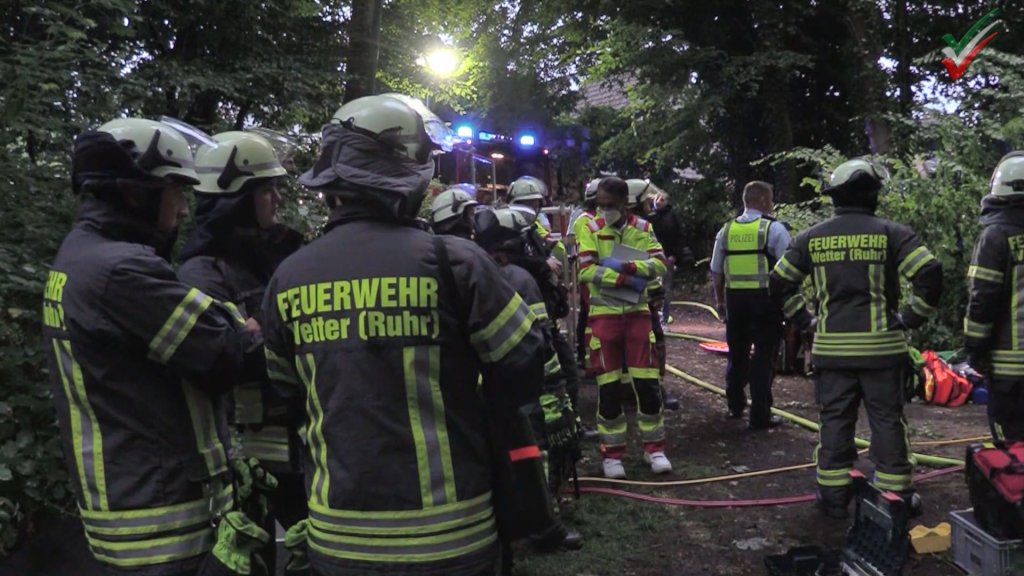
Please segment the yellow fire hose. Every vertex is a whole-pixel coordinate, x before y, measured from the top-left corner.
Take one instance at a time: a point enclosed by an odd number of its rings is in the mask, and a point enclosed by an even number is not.
[[[666,370],[676,376],[690,383],[722,396],[726,395],[725,390],[721,388],[682,371],[668,364]],[[916,463],[933,466],[944,466],[965,465],[962,460],[916,453],[910,455]],[[773,407],[771,412],[812,431],[819,432],[819,425],[805,418],[778,408]],[[858,447],[863,448],[870,446],[869,442],[860,438],[855,438],[855,442]]]

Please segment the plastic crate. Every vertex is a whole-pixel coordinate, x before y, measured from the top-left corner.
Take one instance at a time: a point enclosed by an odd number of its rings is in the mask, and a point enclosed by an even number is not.
[[[972,576],[1024,576],[1024,540],[1000,540],[989,534],[976,523],[972,509],[951,512],[952,530],[952,549],[954,561],[958,566]]]

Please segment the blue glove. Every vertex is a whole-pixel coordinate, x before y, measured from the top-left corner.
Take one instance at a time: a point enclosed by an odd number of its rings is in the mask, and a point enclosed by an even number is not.
[[[623,285],[639,293],[644,292],[648,284],[648,280],[639,277],[633,276],[629,276]]]
[[[611,269],[618,273],[622,273],[625,266],[626,262],[613,257],[608,257],[600,261],[600,265]]]

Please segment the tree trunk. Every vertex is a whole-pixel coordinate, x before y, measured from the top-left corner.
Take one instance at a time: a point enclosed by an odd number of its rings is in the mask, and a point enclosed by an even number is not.
[[[346,65],[346,79],[344,95],[344,103],[360,97],[373,94],[376,88],[376,75],[378,65],[382,6],[383,0],[354,0],[352,8],[352,17],[349,23],[349,50]]]

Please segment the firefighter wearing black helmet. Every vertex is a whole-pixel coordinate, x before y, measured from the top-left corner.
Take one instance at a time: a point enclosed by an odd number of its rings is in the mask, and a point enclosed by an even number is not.
[[[771,273],[770,289],[783,307],[784,313],[806,328],[815,323],[813,362],[818,373],[816,395],[820,409],[820,441],[816,453],[819,509],[829,517],[846,517],[853,483],[849,475],[857,456],[853,435],[859,406],[863,400],[872,429],[871,459],[875,462],[874,485],[901,494],[916,507],[920,504],[913,491],[912,474],[903,405],[906,400],[903,382],[908,353],[905,330],[916,328],[933,315],[943,286],[941,265],[908,227],[874,215],[887,177],[884,167],[865,159],[854,159],[837,166],[825,191],[836,205],[834,217],[801,233]],[[805,277],[811,277],[817,308],[814,316],[807,312],[800,288]],[[914,291],[903,310],[899,309],[901,281],[910,281]]]
[[[270,537],[231,504],[235,499],[227,451],[227,430],[219,403],[223,393],[239,382],[265,372],[258,324],[248,323],[210,295],[180,282],[167,260],[180,220],[188,214],[183,189],[198,182],[187,140],[171,126],[145,119],[120,119],[79,135],[72,151],[72,186],[82,199],[77,221],[58,251],[44,293],[44,335],[61,436],[89,546],[94,556],[114,574],[155,576],[249,574],[253,552]]]
[[[323,236],[284,260],[269,283],[264,308],[271,311],[265,328],[268,370],[279,383],[305,390],[309,467],[305,475],[311,516],[288,534],[294,540],[306,536],[313,574],[386,574],[467,576],[493,573],[498,553],[499,528],[508,539],[534,534],[557,546],[566,532],[554,517],[543,477],[540,450],[519,407],[536,399],[543,381],[542,335],[529,308],[503,279],[488,255],[470,241],[450,236],[435,236],[421,229],[415,219],[433,172],[432,154],[451,145],[451,131],[419,101],[396,93],[359,98],[343,105],[323,131],[319,159],[299,181],[324,195],[333,209]]]

